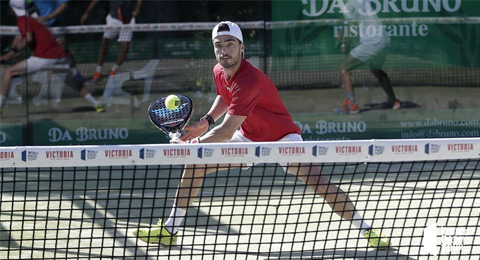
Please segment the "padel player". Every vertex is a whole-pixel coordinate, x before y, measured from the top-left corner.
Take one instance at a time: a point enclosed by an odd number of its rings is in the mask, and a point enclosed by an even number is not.
[[[300,129],[296,126],[281,99],[278,90],[271,80],[260,70],[243,58],[244,49],[242,32],[237,24],[227,21],[215,26],[212,32],[212,39],[216,58],[219,63],[212,69],[218,95],[208,113],[197,122],[185,128],[188,132],[182,136],[180,142],[207,143],[230,142],[251,142],[302,141]],[[282,166],[303,181],[313,190],[327,201],[335,213],[344,219],[351,220],[355,227],[362,230],[369,241],[370,245],[379,248],[385,248],[389,246],[389,239],[383,236],[364,221],[347,195],[339,188],[329,183],[329,179],[321,174],[321,168],[310,164],[292,164]],[[165,222],[159,221],[155,227],[138,229],[134,234],[142,241],[167,245],[177,245],[178,228],[181,227],[188,209],[192,204],[202,185],[205,174],[215,172],[219,168],[211,167],[196,169],[187,166],[183,174],[169,219]],[[210,126],[222,116],[225,116],[222,123],[207,132]]]
[[[6,104],[6,100],[9,90],[12,78],[24,74],[29,74],[50,66],[57,64],[68,64],[68,60],[61,46],[52,35],[50,31],[42,24],[27,16],[26,4],[26,0],[10,0],[10,6],[17,17],[17,23],[21,36],[21,40],[14,45],[8,53],[0,57],[0,61],[4,62],[20,55],[20,51],[26,49],[29,45],[33,52],[33,56],[19,62],[5,69],[3,73],[0,89],[0,115],[2,107]],[[94,98],[82,82],[77,81],[75,85],[78,89],[82,97],[83,97],[95,107],[96,111],[100,112],[104,111],[104,107]]]
[[[103,35],[95,72],[92,79],[95,82],[99,80],[101,76],[104,62],[107,54],[108,47],[113,39],[118,37],[118,41],[122,47],[118,54],[117,59],[110,72],[110,76],[114,76],[117,70],[124,62],[128,53],[133,34],[133,30],[121,29],[121,30],[105,31]],[[109,0],[109,13],[106,18],[106,25],[109,26],[135,25],[135,21],[140,12],[143,0],[136,0],[136,5],[130,0]],[[85,24],[91,12],[96,6],[100,0],[92,0],[87,9],[82,16],[80,22],[81,24]]]
[[[372,9],[369,1],[355,0],[349,0],[344,7],[349,11],[343,13],[347,22],[349,20],[348,29],[339,36],[346,43],[346,38],[351,37],[349,34],[352,29],[351,26],[356,26],[359,37],[360,44],[351,50],[340,66],[339,74],[341,82],[345,89],[346,93],[346,98],[340,109],[342,113],[348,113],[352,114],[361,112],[356,98],[353,86],[353,81],[351,76],[352,70],[368,63],[371,71],[386,94],[388,98],[385,103],[385,107],[397,110],[401,108],[401,103],[396,97],[393,90],[392,85],[387,73],[381,68],[384,64],[387,52],[387,48],[390,43],[390,38],[381,22],[376,15],[367,12]],[[375,34],[368,31],[360,29],[362,28],[376,29]]]

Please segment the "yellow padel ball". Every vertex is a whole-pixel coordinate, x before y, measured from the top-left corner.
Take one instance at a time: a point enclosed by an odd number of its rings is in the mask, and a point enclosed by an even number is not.
[[[180,101],[179,97],[176,95],[169,95],[165,100],[165,105],[168,109],[173,110],[177,109],[180,105],[181,102]]]

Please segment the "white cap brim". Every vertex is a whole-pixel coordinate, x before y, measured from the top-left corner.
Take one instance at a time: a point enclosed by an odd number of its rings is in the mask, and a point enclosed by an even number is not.
[[[15,13],[17,17],[18,16],[25,16],[26,14],[26,10],[24,9],[20,9],[12,7],[11,7]]]

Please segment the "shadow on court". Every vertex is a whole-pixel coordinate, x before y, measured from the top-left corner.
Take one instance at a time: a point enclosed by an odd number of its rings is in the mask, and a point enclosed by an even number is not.
[[[16,250],[20,248],[20,244],[15,241],[10,237],[9,232],[4,226],[5,225],[0,225],[0,248],[10,248],[8,249]]]
[[[403,260],[412,260],[417,259],[399,253],[395,248],[388,249],[390,250],[379,251],[372,249],[342,250],[344,249],[332,250],[316,250],[312,251],[308,250],[302,251],[278,252],[268,252],[270,253],[235,250],[236,251],[216,250],[211,250],[199,247],[179,246],[171,248],[160,246],[160,249],[152,248],[148,251],[174,251],[178,250],[182,252],[188,252],[188,256],[196,256],[200,258],[204,256],[218,255],[233,256],[243,259],[253,259],[276,260],[285,260],[287,259],[292,260],[315,259],[387,259],[389,258]]]
[[[385,102],[381,102],[383,103],[368,103],[364,106],[368,108],[364,111],[375,110],[390,109],[391,111],[391,106],[390,106]],[[403,101],[402,99],[401,104],[401,109],[405,109],[416,108],[422,107],[420,105],[410,101]]]
[[[412,260],[416,258],[409,257],[398,252],[394,247],[389,250],[379,251],[371,249],[367,250],[363,249],[353,250],[320,250],[309,253],[308,256],[312,259],[369,259],[388,258]],[[271,254],[264,259],[273,260],[279,260],[288,259],[297,260],[304,259],[305,252],[299,252],[296,251],[292,252],[287,252],[276,255],[275,253]]]

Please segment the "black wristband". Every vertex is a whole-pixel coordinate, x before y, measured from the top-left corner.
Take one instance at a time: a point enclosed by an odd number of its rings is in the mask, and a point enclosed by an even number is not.
[[[19,51],[17,48],[13,47],[11,49],[14,53],[18,53]]]
[[[209,125],[209,127],[215,124],[215,122],[213,118],[213,117],[208,114],[204,115],[200,120],[207,120],[207,121]]]

